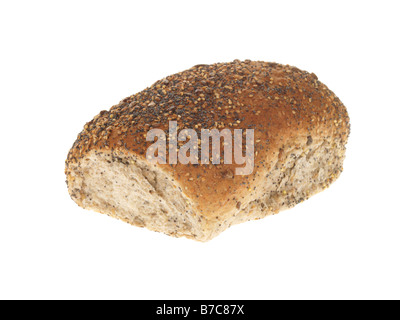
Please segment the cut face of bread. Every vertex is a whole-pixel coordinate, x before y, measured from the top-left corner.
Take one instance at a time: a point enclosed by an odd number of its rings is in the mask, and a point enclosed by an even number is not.
[[[243,201],[224,214],[224,219],[210,218],[199,213],[194,207],[191,198],[185,195],[184,188],[171,176],[155,165],[131,155],[92,151],[77,165],[71,168],[69,184],[71,197],[84,208],[107,214],[136,226],[178,237],[182,236],[200,241],[207,241],[213,238],[232,225],[255,219],[259,219],[289,208],[323,190],[340,175],[345,150],[328,141],[315,141],[311,144],[309,137],[303,145],[281,150],[272,169],[264,174],[264,183],[259,184],[259,193],[245,197]]]
[[[82,161],[80,166],[75,167],[72,174],[71,191],[72,198],[85,208],[107,214],[139,227],[146,227],[151,230],[158,231],[175,236],[185,236],[198,239],[203,239],[205,235],[199,222],[202,218],[195,215],[190,206],[190,199],[185,197],[180,186],[170,177],[158,168],[144,160],[140,160],[133,156],[127,156],[123,154],[116,155],[104,152],[92,152]]]

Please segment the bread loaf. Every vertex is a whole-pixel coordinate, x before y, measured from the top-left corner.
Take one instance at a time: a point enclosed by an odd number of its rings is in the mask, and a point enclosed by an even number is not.
[[[160,80],[144,90],[123,100],[108,111],[102,111],[85,125],[68,154],[65,170],[70,197],[81,207],[109,215],[134,225],[178,237],[182,236],[200,241],[208,241],[235,224],[264,217],[294,206],[327,187],[340,175],[345,154],[345,148],[350,130],[349,119],[346,109],[337,96],[318,80],[317,76],[288,65],[249,60],[243,61],[236,60],[229,63],[218,63],[210,65],[198,65]],[[237,169],[245,166],[235,163],[224,163],[224,153],[220,155],[220,163],[156,163],[146,154],[155,141],[148,141],[148,132],[154,128],[166,132],[166,143],[171,142],[170,124],[175,121],[179,131],[190,129],[200,136],[202,129],[232,130],[242,129],[244,142],[246,129],[252,129],[254,140],[254,164],[248,174],[238,174]],[[168,149],[163,159],[168,160],[174,149]],[[182,147],[185,141],[178,141],[178,147]],[[199,142],[197,151],[205,147]]]

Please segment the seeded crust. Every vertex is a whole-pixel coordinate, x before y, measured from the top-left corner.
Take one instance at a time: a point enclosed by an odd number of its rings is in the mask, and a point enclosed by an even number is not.
[[[104,213],[132,224],[175,236],[182,236],[201,241],[208,241],[235,223],[258,219],[291,207],[328,187],[341,173],[350,126],[346,108],[334,93],[318,80],[317,76],[288,65],[248,60],[242,61],[236,60],[229,63],[218,63],[210,65],[198,65],[160,80],[144,90],[123,100],[108,111],[101,111],[94,119],[87,123],[70,150],[66,162],[67,186],[72,199],[82,207]],[[196,130],[200,138],[200,129],[254,129],[255,166],[251,175],[243,176],[233,174],[238,165],[149,164],[146,160],[146,150],[153,142],[146,142],[146,133],[151,129],[158,128],[168,133],[168,120],[177,120],[179,131],[186,128]]]

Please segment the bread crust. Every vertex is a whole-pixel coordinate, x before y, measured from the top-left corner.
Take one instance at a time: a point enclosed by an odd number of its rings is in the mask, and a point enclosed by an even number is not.
[[[126,98],[108,111],[102,111],[91,121],[86,124],[68,154],[65,171],[68,185],[72,166],[78,163],[91,151],[103,151],[119,154],[133,155],[145,161],[146,151],[151,142],[146,141],[146,133],[151,129],[158,128],[168,133],[168,121],[172,120],[177,121],[179,130],[187,128],[196,130],[207,129],[254,129],[255,145],[255,166],[252,174],[243,176],[231,174],[238,166],[234,164],[205,165],[181,164],[157,164],[157,166],[174,179],[197,212],[210,221],[226,219],[233,210],[238,210],[246,203],[261,196],[259,186],[265,183],[269,172],[279,163],[280,150],[319,141],[328,141],[335,144],[334,148],[344,148],[350,132],[349,118],[345,107],[336,95],[317,79],[316,75],[288,65],[258,61],[235,61],[227,63],[219,63],[208,65],[197,65],[187,70],[168,76],[142,91]],[[289,207],[294,204],[283,204]]]

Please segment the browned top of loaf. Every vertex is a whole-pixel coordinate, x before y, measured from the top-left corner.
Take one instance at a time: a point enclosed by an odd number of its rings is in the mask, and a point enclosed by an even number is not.
[[[202,214],[218,219],[218,215],[240,205],[243,198],[256,191],[256,182],[265,179],[265,171],[270,169],[277,157],[280,148],[293,139],[316,139],[333,138],[345,144],[349,133],[349,119],[345,108],[341,102],[315,75],[291,66],[258,61],[235,61],[228,63],[218,63],[210,65],[197,65],[187,70],[167,77],[138,93],[126,98],[108,111],[102,111],[91,121],[86,124],[69,152],[66,164],[66,171],[68,175],[70,163],[78,162],[90,150],[121,152],[145,158],[147,147],[153,142],[146,142],[146,133],[153,128],[159,128],[168,133],[168,120],[177,120],[179,131],[188,128],[198,130],[199,138],[201,129],[255,129],[255,167],[253,173],[247,176],[234,176],[235,165],[182,165],[158,165],[164,170],[170,172],[181,186],[183,190],[193,201]]]

